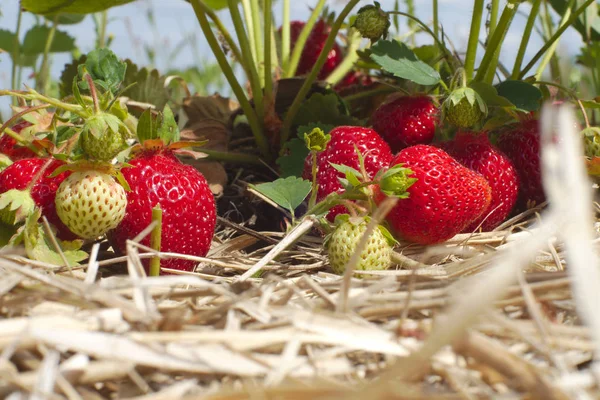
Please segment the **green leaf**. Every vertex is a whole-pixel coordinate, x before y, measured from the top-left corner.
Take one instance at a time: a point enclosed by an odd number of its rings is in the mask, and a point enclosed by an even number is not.
[[[297,115],[294,121],[294,125],[307,125],[317,123],[337,126],[342,125],[357,125],[358,121],[347,114],[343,103],[337,94],[333,93],[325,94],[315,93],[303,103],[299,110]]]
[[[360,179],[362,178],[362,174],[356,169],[346,165],[332,163],[328,163],[335,169],[339,172],[343,173],[345,175],[345,179],[354,187],[361,185]]]
[[[60,94],[61,98],[63,98],[73,94],[73,86],[72,86],[74,78],[78,77],[78,69],[79,65],[84,65],[87,58],[87,55],[83,55],[78,59],[74,60],[70,63],[66,64],[61,74],[59,85]]]
[[[87,14],[102,11],[117,6],[129,3],[135,0],[50,0],[21,0],[21,7],[25,10],[37,14],[51,14],[59,12],[66,13]]]
[[[12,32],[7,30],[1,29],[0,30],[0,49],[12,55],[14,51],[15,38],[15,34]]]
[[[204,0],[204,3],[210,8],[214,10],[218,10],[226,8],[228,5],[228,1],[226,0]]]
[[[47,39],[50,34],[51,29],[49,26],[37,25],[31,28],[25,35],[21,49],[21,52],[25,55],[30,56],[44,54]],[[65,32],[56,29],[49,51],[51,53],[70,52],[76,48],[75,39]]]
[[[126,63],[119,60],[117,56],[109,49],[102,48],[94,50],[87,54],[87,58],[85,62],[85,68],[92,78],[95,83],[115,94],[124,80],[127,67]],[[83,81],[80,85],[83,89],[88,89],[87,82]],[[83,77],[82,65],[79,65],[79,77]]]
[[[482,82],[472,82],[468,85],[479,94],[488,107],[515,107],[509,100],[504,97],[499,96],[497,89],[493,86],[489,84]]]
[[[85,19],[86,15],[84,14],[62,13],[57,14],[50,14],[44,15],[44,18],[51,22],[54,22],[55,18],[57,23],[61,25],[73,25],[77,24],[81,22]]]
[[[34,213],[28,217],[24,226],[20,228],[18,232],[11,241],[12,245],[24,244],[27,256],[31,259],[60,266],[64,266],[64,262],[61,256],[55,249],[42,224],[38,222],[41,216],[41,211],[38,208]],[[70,266],[76,266],[78,262],[85,260],[89,255],[80,249],[83,244],[83,240],[77,240],[70,242],[57,240],[60,247],[64,255]]]
[[[499,95],[504,97],[507,99],[519,109],[527,111],[535,111],[540,108],[542,96],[542,92],[532,84],[521,81],[513,80],[507,80],[495,86]]]
[[[34,212],[35,207],[35,203],[29,191],[23,190],[12,189],[5,192],[0,195],[0,221],[6,224],[14,225],[23,221]]]
[[[311,190],[311,183],[310,181],[295,177],[288,177],[275,180],[276,181],[255,185],[249,185],[254,189],[280,206],[288,210],[293,214],[295,209],[302,203]]]
[[[179,141],[180,137],[180,132],[176,121],[173,113],[171,109],[168,105],[165,105],[162,115],[162,121],[157,131],[158,138],[159,138],[165,143],[173,143]]]
[[[280,175],[285,178],[293,176],[294,177],[301,177],[303,172],[305,159],[310,152],[306,146],[303,140],[294,137],[283,146],[283,155],[279,157],[276,161],[280,168]]]
[[[4,154],[1,154],[0,152],[0,172],[12,164],[12,162],[9,157]]]
[[[135,83],[135,85],[128,90],[126,95],[131,99],[139,102],[153,104],[159,110],[163,109],[169,99],[169,95],[165,85],[166,78],[159,73],[156,69],[150,70],[146,68],[140,68],[130,60],[126,60],[127,68],[123,84],[124,88]]]
[[[418,59],[414,52],[409,49],[405,44],[395,40],[379,40],[371,49],[371,59],[381,66],[383,70],[397,77],[409,80],[421,85],[436,85],[440,80],[440,76],[437,71],[422,61]]]
[[[144,141],[157,138],[158,122],[155,117],[153,117],[151,110],[148,108],[143,112],[138,121],[137,130],[136,134],[140,142],[143,143]]]
[[[4,224],[0,222],[0,247],[6,246],[10,243],[11,239],[15,234],[17,231],[17,226],[9,225]]]

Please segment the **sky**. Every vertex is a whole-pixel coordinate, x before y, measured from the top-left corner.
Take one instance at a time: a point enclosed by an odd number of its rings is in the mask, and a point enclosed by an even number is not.
[[[212,60],[210,50],[201,32],[191,6],[182,0],[140,0],[109,10],[108,33],[114,36],[111,48],[119,57],[131,59],[139,65],[147,65],[149,61],[145,54],[144,45],[157,49],[155,67],[162,71],[174,67],[183,68],[197,63],[197,55],[208,60]],[[465,48],[470,26],[472,2],[465,0],[439,0],[439,9],[440,21],[446,33],[459,50]],[[506,39],[500,60],[511,68],[519,43],[529,10],[529,4],[522,4]],[[83,53],[94,49],[95,37],[92,17],[88,16],[81,24],[60,27],[76,38],[76,42]],[[15,30],[18,8],[18,0],[0,0],[0,29]],[[310,7],[314,6],[317,0],[292,0],[291,5],[291,14],[293,19],[306,20],[310,13]],[[571,55],[576,54],[581,45],[577,32],[567,31],[561,40],[559,51]],[[10,78],[11,62],[8,54],[0,54],[0,88],[10,88]],[[417,16],[427,23],[432,21],[431,0],[415,0]],[[57,54],[52,59],[51,75],[58,77],[65,63],[70,61],[70,54]],[[181,41],[190,36],[195,37],[195,51],[189,47],[173,56],[172,51]],[[540,38],[534,34],[525,57],[525,63],[535,54],[542,44]],[[29,14],[24,14],[22,33],[35,23],[35,18]],[[332,9],[339,11],[343,8],[345,0],[330,0],[327,5]],[[276,1],[273,12],[279,25],[281,18],[281,1]],[[153,28],[147,19],[147,12],[150,8],[154,11],[157,29]],[[8,110],[8,100],[0,97],[0,111],[6,117]],[[383,9],[393,10],[394,0],[379,0]],[[424,44],[431,42],[430,38],[420,34],[419,41]],[[226,12],[220,12],[221,19],[230,27]],[[356,9],[372,2],[362,0]],[[26,70],[23,75],[25,79],[32,72]],[[31,80],[27,79],[22,83],[31,84]],[[401,19],[401,25],[406,23],[406,19]],[[406,31],[405,24],[400,31]]]

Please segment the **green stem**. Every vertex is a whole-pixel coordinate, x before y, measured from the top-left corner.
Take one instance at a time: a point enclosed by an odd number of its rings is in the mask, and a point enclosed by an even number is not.
[[[36,81],[36,89],[41,91],[47,94],[47,88],[49,73],[49,61],[50,51],[52,44],[54,40],[55,34],[58,27],[58,20],[59,14],[57,14],[54,19],[45,44],[43,56],[41,66],[38,72],[38,77]]]
[[[404,12],[398,11],[391,11],[387,14],[394,15],[400,15],[408,18],[414,21],[433,38],[435,42],[438,46],[444,53],[449,60],[453,60],[453,55],[444,44],[439,37],[437,37],[433,31],[426,24],[416,17],[410,14]]]
[[[537,62],[544,54],[547,50],[551,48],[552,46],[564,32],[567,28],[573,24],[586,9],[590,5],[596,0],[587,0],[584,4],[577,9],[571,16],[554,34],[542,47],[536,54],[533,58],[519,74],[519,78],[522,79],[527,73]]]
[[[264,162],[257,156],[251,154],[247,154],[230,152],[222,152],[211,150],[204,149],[200,149],[199,151],[208,155],[207,159],[212,160],[233,163],[250,164],[263,166]]]
[[[200,5],[200,0],[190,0],[202,30],[213,53],[242,109],[248,121],[260,151],[267,160],[271,160],[271,153],[269,145],[262,129],[262,123],[258,118],[255,111],[246,96],[243,89],[237,80],[233,71],[215,36],[205,13]]]
[[[202,1],[200,1],[199,4],[202,8],[206,14],[212,21],[214,23],[215,27],[220,33],[227,44],[228,44],[229,48],[233,54],[233,56],[242,66],[248,77],[249,73],[248,68],[243,62],[243,58],[240,49],[223,23],[216,13]]]
[[[512,72],[511,77],[514,80],[518,79],[520,71],[527,47],[529,43],[534,26],[538,16],[541,3],[541,0],[533,0],[532,7],[528,18],[520,45],[515,61]]]
[[[386,87],[374,89],[366,91],[359,92],[355,94],[350,95],[343,97],[344,101],[350,102],[382,94],[392,93],[396,91],[396,89],[391,87]]]
[[[354,32],[349,38],[349,44],[347,49],[347,53],[345,57],[341,63],[332,71],[326,79],[327,84],[335,85],[343,79],[352,69],[359,58],[359,55],[357,51],[360,45],[361,39],[359,32]]]
[[[495,73],[497,62],[496,53],[500,51],[500,48],[504,40],[509,27],[518,8],[518,3],[516,4],[507,3],[500,18],[499,23],[489,41],[486,51],[475,76],[474,81],[483,81],[489,69],[492,67]]]
[[[264,75],[265,101],[270,107],[273,89],[272,64],[272,45],[271,41],[272,15],[272,0],[264,0],[264,63],[263,61]]]
[[[247,77],[250,83],[253,98],[257,116],[261,121],[264,116],[263,95],[261,83],[256,65],[253,61],[251,52],[250,43],[243,24],[236,0],[228,0],[229,9],[241,49],[243,64],[246,65],[250,73]]]
[[[491,0],[490,18],[489,25],[489,29],[488,36],[494,35],[493,34],[497,26],[498,17],[499,11],[499,0]]]
[[[152,210],[152,222],[156,221],[157,223],[151,233],[150,242],[151,248],[157,252],[161,252],[161,244],[162,222],[162,210],[159,203]],[[149,275],[152,276],[160,276],[160,257],[157,255],[151,258],[150,262]]]
[[[263,42],[263,38],[261,26],[261,10],[259,5],[258,0],[250,0],[251,13],[251,17],[253,22],[253,28],[254,32],[253,36],[255,41],[255,47],[257,56],[258,72],[260,81],[261,88],[264,87],[265,82],[263,82],[264,76],[263,70],[265,69],[264,58]]]
[[[350,0],[336,19],[333,25],[322,50],[315,64],[303,84],[286,114],[283,124],[281,136],[281,145],[285,144],[288,140],[293,122],[296,115],[314,82],[319,72],[326,61],[329,53],[335,42],[338,32],[347,16],[360,0]]]
[[[556,49],[559,43],[559,40],[556,40],[544,56],[541,61],[536,72],[535,77],[536,81],[540,79],[546,67],[554,57]],[[569,17],[571,13],[572,8],[575,3],[575,0],[571,0],[563,15],[559,24],[559,27],[565,24]],[[555,65],[555,68],[551,68],[551,72],[555,72],[552,77],[559,77],[561,73],[557,70],[561,67]],[[558,61],[554,64],[558,65]]]
[[[257,50],[255,45],[254,30],[254,25],[253,20],[251,16],[252,15],[250,3],[250,0],[241,0],[241,2],[244,14],[244,18],[246,25],[246,29],[248,33],[249,41],[251,45],[251,49],[254,62],[257,63],[258,61]]]
[[[19,64],[20,58],[20,40],[19,38],[21,29],[22,13],[22,9],[20,6],[19,9],[17,19],[17,23],[15,35],[15,39],[13,44],[14,48],[12,56],[12,60],[11,83],[12,89],[17,89],[17,67],[20,63]]]
[[[468,80],[471,80],[473,76],[475,64],[478,45],[480,30],[484,7],[484,0],[475,0],[468,43],[464,66],[465,72]]]
[[[433,28],[434,36],[438,38],[439,38],[439,13],[438,0],[433,0]]]
[[[290,59],[290,44],[291,40],[290,25],[290,0],[283,0],[283,16],[281,36],[281,51],[282,65],[283,71],[287,71],[289,67]]]
[[[83,109],[82,107],[77,105],[66,103],[56,99],[45,96],[39,93],[32,89],[27,91],[0,90],[0,96],[11,96],[31,101],[34,100],[49,104],[57,108],[67,111],[69,111],[82,117],[85,118],[89,116]]]
[[[319,0],[317,4],[299,35],[299,36],[295,43],[287,70],[284,71],[284,77],[289,78],[293,77],[296,73],[297,68],[307,39],[321,13],[321,12],[325,5],[326,1],[324,0]],[[330,47],[326,53],[323,52],[326,50],[322,50],[321,55],[326,54],[326,56],[331,49]],[[336,34],[339,29],[335,30]]]
[[[100,48],[104,48],[106,45],[106,32],[108,20],[108,12],[107,10],[100,12],[100,20],[98,28],[98,34],[97,47]]]
[[[315,206],[317,197],[318,189],[317,175],[318,171],[317,158],[317,152],[313,150],[311,151],[312,165],[312,185],[311,194],[308,205],[308,208],[311,209]]]

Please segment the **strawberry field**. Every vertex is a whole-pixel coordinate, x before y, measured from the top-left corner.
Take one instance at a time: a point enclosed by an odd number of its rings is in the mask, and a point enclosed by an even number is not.
[[[600,285],[598,177],[600,173],[600,14],[596,0],[474,0],[461,3],[469,12],[458,22],[468,28],[464,42],[444,22],[442,1],[307,1],[304,19],[296,17],[292,0],[168,0],[184,7],[196,30],[170,53],[161,43],[145,47],[149,66],[116,55],[110,22],[133,0],[21,0],[14,16],[0,12],[0,58],[9,78],[0,87],[0,207],[0,398],[15,399],[426,399],[599,399]],[[153,68],[186,47],[210,49],[210,56],[187,68]],[[82,52],[72,29],[92,22],[93,50]],[[162,28],[150,11],[147,16],[158,36]]]

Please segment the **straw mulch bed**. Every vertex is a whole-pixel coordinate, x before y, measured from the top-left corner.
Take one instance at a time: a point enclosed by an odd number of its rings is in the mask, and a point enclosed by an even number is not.
[[[388,398],[427,399],[535,398],[539,399],[600,398],[595,372],[594,355],[600,340],[600,274],[597,253],[598,236],[590,221],[594,220],[593,199],[574,136],[569,136],[571,115],[561,110],[560,126],[565,128],[560,145],[550,142],[544,150],[546,188],[551,205],[526,212],[493,232],[459,236],[439,247],[427,248],[403,244],[396,248],[398,261],[413,260],[383,272],[336,276],[329,272],[319,236],[307,235],[266,265],[260,278],[239,278],[282,240],[283,233],[257,232],[222,220],[210,254],[199,262],[197,272],[150,278],[144,275],[140,260],[153,254],[131,241],[127,257],[116,258],[101,245],[94,249],[89,263],[72,269],[34,263],[15,253],[0,252],[0,398],[71,399],[263,399]],[[557,166],[556,157],[566,161]]]

